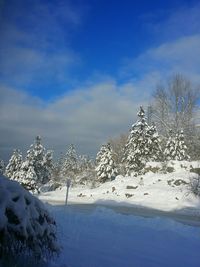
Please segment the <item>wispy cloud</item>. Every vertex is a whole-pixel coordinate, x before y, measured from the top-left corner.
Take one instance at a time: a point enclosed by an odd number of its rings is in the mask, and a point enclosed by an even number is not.
[[[182,73],[189,77],[195,82],[200,83],[199,73],[200,69],[200,34],[191,36],[180,38],[173,41],[164,43],[154,48],[149,49],[136,58],[131,60],[123,67],[122,71],[123,75],[129,76],[133,73],[138,73],[144,77],[146,75],[151,75],[157,73],[157,78],[165,79],[169,76],[174,73]]]
[[[163,79],[175,72],[181,72],[191,78],[196,82],[200,82],[199,75],[200,67],[200,3],[192,4],[188,5],[184,3],[179,9],[164,10],[160,10],[160,14],[150,14],[145,20],[153,39],[155,39],[153,47],[149,47],[134,58],[124,59],[124,63],[120,73],[121,76],[129,77],[134,76],[140,79],[144,79],[144,76],[150,76],[156,73],[158,78]]]
[[[59,87],[63,88],[70,81],[70,67],[80,63],[80,57],[70,46],[70,34],[72,30],[76,30],[81,25],[82,19],[84,13],[82,7],[75,7],[68,1],[53,2],[36,0],[38,1],[23,1],[19,2],[11,1],[5,2],[1,20],[0,33],[1,38],[0,51],[0,77],[3,82],[9,85],[27,88],[32,87],[48,88],[50,84],[54,87]]]

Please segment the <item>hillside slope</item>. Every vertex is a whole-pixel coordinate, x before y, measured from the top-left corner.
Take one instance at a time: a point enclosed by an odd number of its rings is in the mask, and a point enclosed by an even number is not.
[[[96,188],[91,189],[83,186],[79,186],[74,188],[70,188],[69,197],[69,202],[74,203],[94,203],[114,205],[130,206],[131,205],[152,208],[164,211],[176,211],[189,212],[193,214],[200,214],[200,200],[191,191],[191,181],[197,177],[197,174],[191,172],[191,165],[194,169],[198,166],[198,162],[171,162],[168,170],[173,171],[169,173],[162,173],[160,163],[149,163],[147,166],[148,173],[135,177],[124,177],[120,175],[114,180],[103,184]],[[54,191],[41,194],[39,198],[45,201],[64,203],[66,194],[66,187],[63,187]]]

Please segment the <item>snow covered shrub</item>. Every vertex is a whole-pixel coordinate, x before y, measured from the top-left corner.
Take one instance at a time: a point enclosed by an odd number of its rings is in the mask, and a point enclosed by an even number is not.
[[[193,165],[192,167],[191,165],[190,172],[198,174],[200,177],[200,168],[193,168]]]
[[[57,254],[59,250],[56,239],[56,224],[47,211],[41,202],[22,187],[18,182],[10,180],[3,176],[0,176],[0,259],[7,255],[13,256],[26,255],[30,255],[38,259],[42,258],[43,256],[50,257]]]
[[[175,171],[175,169],[172,165],[173,162],[168,161],[164,160],[165,161],[161,162],[161,167],[160,172],[164,174],[171,173]]]
[[[190,186],[192,193],[195,193],[193,194],[200,197],[200,175],[199,175],[195,177],[192,177],[191,181],[190,179]]]
[[[43,192],[55,191],[57,189],[62,187],[62,183],[57,182],[57,181],[52,180],[47,183],[43,185],[39,188],[39,191],[45,193]]]
[[[86,186],[90,188],[94,188],[97,187],[98,183],[99,182],[95,179],[96,177],[96,172],[94,168],[92,168],[90,169],[82,172],[78,175],[77,176],[76,180],[79,185]]]
[[[145,166],[144,173],[152,172],[155,173],[159,173],[160,171],[160,167],[156,166],[155,167],[151,166],[147,166],[146,168]]]

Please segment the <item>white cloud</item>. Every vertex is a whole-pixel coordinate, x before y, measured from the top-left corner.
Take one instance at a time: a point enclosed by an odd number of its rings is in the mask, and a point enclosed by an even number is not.
[[[69,78],[68,72],[69,68],[74,64],[79,61],[76,55],[71,51],[57,52],[49,54],[42,51],[30,48],[25,48],[13,46],[8,47],[2,50],[2,54],[0,51],[0,68],[2,77],[6,79],[10,78],[13,84],[20,86],[26,86],[31,84],[31,86],[37,82],[38,83],[42,84],[49,80],[54,80],[58,83],[62,84],[67,82]]]
[[[166,79],[174,73],[179,72],[184,74],[190,78],[195,82],[200,82],[199,74],[200,68],[200,3],[196,2],[197,3],[184,3],[175,8],[167,9],[160,9],[156,12],[152,11],[152,13],[144,14],[141,18],[147,29],[155,45],[147,49],[135,58],[124,59],[124,63],[121,69],[120,75],[127,77],[135,76],[140,79],[144,80],[144,76],[151,76],[156,73],[158,78],[162,79]]]
[[[146,51],[136,58],[128,61],[130,62],[123,68],[123,74],[129,75],[132,73],[141,73],[144,75],[150,76],[154,73],[157,73],[157,79],[160,75],[160,79],[165,79],[170,75],[174,73],[182,73],[189,77],[195,82],[200,82],[199,74],[200,68],[200,35],[191,35],[193,36],[184,37],[168,42],[162,44],[156,47],[150,49]]]
[[[39,99],[30,96],[23,92],[1,86],[0,91],[0,131],[1,135],[0,142],[0,156],[7,157],[15,147],[21,148],[24,152],[33,141],[34,137],[39,134],[44,137],[44,142],[49,148],[53,148],[57,153],[65,150],[67,145],[71,143],[76,144],[79,151],[86,154],[95,155],[100,145],[105,142],[111,137],[122,133],[128,131],[136,116],[136,112],[139,105],[146,104],[149,94],[143,89],[141,96],[137,91],[137,85],[129,84],[120,86],[116,85],[114,81],[110,80],[98,84],[94,84],[77,90],[47,105]]]

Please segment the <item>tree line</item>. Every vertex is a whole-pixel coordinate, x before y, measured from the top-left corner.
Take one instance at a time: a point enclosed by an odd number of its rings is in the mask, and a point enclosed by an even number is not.
[[[140,174],[144,171],[145,166],[148,161],[157,161],[162,162],[170,160],[182,160],[199,159],[199,134],[195,126],[195,113],[199,98],[199,92],[198,88],[193,87],[189,81],[181,75],[177,74],[165,85],[158,85],[153,95],[153,102],[147,108],[147,114],[142,106],[139,108],[137,121],[132,126],[128,134],[121,135],[120,137],[112,139],[106,144],[102,145],[94,161],[87,156],[83,155],[77,155],[74,145],[70,145],[65,154],[61,154],[60,158],[55,163],[53,160],[53,152],[46,150],[42,144],[40,136],[37,136],[34,143],[27,152],[24,160],[20,151],[15,149],[6,167],[2,160],[0,160],[0,172],[11,179],[19,181],[26,188],[33,191],[38,191],[40,186],[50,181],[59,182],[65,182],[67,178],[71,178],[73,184],[84,184],[89,183],[93,185],[114,179],[119,174],[130,176]]]

